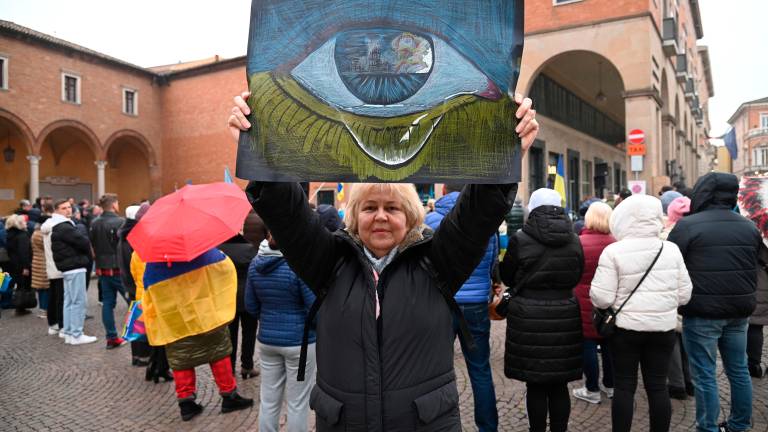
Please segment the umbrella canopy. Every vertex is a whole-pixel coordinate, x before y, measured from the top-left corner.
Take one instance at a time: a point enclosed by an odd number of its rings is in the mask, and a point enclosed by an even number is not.
[[[126,239],[144,262],[188,262],[238,233],[242,228],[244,220],[251,208],[244,192],[235,184],[222,182],[202,185],[188,185],[157,200],[136,225]]]
[[[738,197],[738,204],[741,214],[752,220],[757,226],[764,238],[768,238],[768,177],[742,177]]]

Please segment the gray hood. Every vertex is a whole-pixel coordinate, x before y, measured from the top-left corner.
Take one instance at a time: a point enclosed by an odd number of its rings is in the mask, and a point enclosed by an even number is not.
[[[658,238],[663,228],[663,217],[662,206],[660,200],[654,197],[646,195],[633,195],[623,200],[614,210],[610,219],[610,227],[612,235],[618,240],[629,238]]]

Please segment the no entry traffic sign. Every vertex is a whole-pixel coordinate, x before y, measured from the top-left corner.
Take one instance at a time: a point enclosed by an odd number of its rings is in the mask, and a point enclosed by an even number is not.
[[[638,129],[634,129],[629,132],[628,139],[630,143],[635,144],[643,144],[645,141],[645,134],[643,130]]]

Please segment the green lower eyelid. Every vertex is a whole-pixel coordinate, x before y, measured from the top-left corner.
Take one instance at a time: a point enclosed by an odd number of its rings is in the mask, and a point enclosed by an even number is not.
[[[353,175],[363,179],[374,177],[387,181],[397,181],[425,169],[436,170],[461,169],[481,177],[487,172],[494,172],[502,161],[511,157],[509,150],[510,141],[517,145],[520,141],[514,131],[517,122],[514,118],[515,108],[509,98],[492,101],[469,95],[457,96],[429,110],[404,116],[387,118],[359,116],[338,110],[325,104],[304,90],[298,83],[288,76],[277,76],[269,71],[250,75],[251,96],[248,102],[255,119],[250,133],[252,150],[262,155],[270,164],[291,168],[317,178],[324,176],[330,171],[343,175]],[[365,152],[397,156],[413,151],[419,143],[422,147],[411,159],[399,166],[384,165]],[[369,149],[364,152],[358,144],[363,141]],[[312,160],[313,164],[307,164],[307,158]]]

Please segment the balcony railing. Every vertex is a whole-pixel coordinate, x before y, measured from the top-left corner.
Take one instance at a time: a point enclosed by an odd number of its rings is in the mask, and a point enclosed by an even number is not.
[[[691,77],[685,82],[684,95],[686,100],[692,100],[695,95],[695,88],[694,81]]]
[[[676,78],[679,83],[684,83],[688,78],[688,69],[687,54],[678,54],[676,60]]]
[[[757,174],[764,173],[768,172],[768,165],[762,164],[760,165],[751,165],[745,168],[745,174],[753,174],[753,173]]]
[[[746,137],[747,138],[751,138],[759,136],[768,136],[768,128],[755,128],[757,129],[752,129],[747,132]]]
[[[678,34],[677,32],[678,28],[676,19],[672,17],[664,18],[662,24],[662,28],[663,50],[668,57],[678,54]]]

